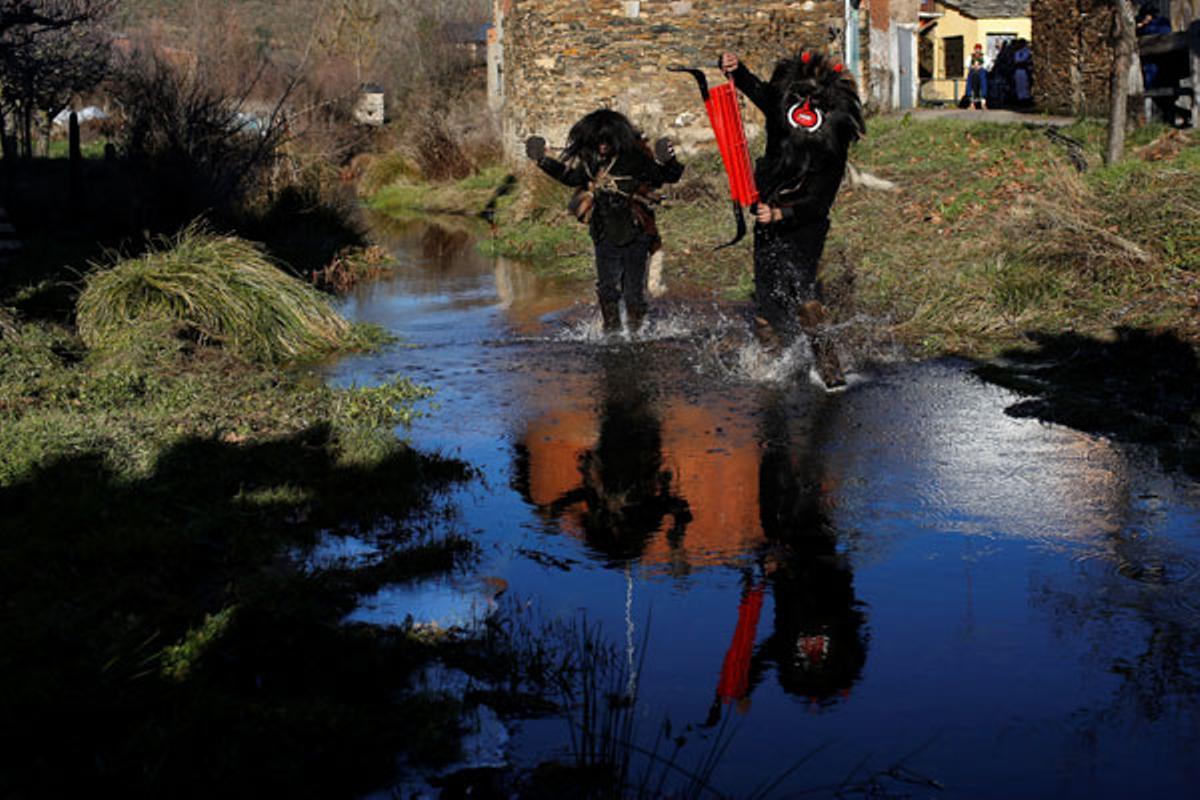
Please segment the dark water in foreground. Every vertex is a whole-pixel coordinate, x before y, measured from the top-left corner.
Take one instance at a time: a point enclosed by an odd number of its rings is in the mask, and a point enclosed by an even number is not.
[[[712,779],[718,789],[740,797],[816,748],[824,747],[775,793],[781,797],[841,785],[846,796],[1033,797],[1183,797],[1200,789],[1200,486],[1159,471],[1151,455],[1068,429],[1004,415],[1017,396],[975,379],[962,362],[897,363],[860,372],[845,393],[825,394],[799,372],[795,380],[748,345],[736,315],[700,301],[660,310],[648,341],[604,345],[593,337],[590,287],[550,288],[516,267],[477,256],[468,237],[419,227],[392,238],[405,264],[394,280],[361,287],[345,304],[350,317],[381,324],[415,346],[342,362],[332,372],[332,382],[368,384],[403,373],[437,388],[438,410],[410,431],[415,444],[461,457],[481,469],[482,479],[460,493],[461,521],[484,548],[480,572],[507,580],[511,594],[535,602],[547,617],[586,614],[638,665],[639,715],[649,736],[665,717],[697,743],[679,757],[684,766],[701,756],[713,722],[727,715],[736,733]],[[512,763],[528,765],[562,752],[567,733],[561,719],[521,723],[506,746]],[[357,618],[397,624],[422,601],[436,605],[446,586],[366,598]]]

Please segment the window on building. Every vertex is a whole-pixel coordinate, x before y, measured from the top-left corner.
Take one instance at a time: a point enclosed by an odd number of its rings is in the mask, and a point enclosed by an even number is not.
[[[944,46],[944,77],[948,79],[963,78],[965,73],[964,66],[964,40],[962,36],[948,37],[943,40]]]

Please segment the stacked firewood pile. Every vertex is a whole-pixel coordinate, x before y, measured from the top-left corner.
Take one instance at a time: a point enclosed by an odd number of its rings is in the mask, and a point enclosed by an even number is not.
[[[1113,55],[1109,40],[1113,22],[1111,0],[1032,0],[1031,7],[1033,45],[1035,49],[1034,66],[1034,90],[1037,107],[1052,113],[1102,115],[1107,112],[1110,74]]]

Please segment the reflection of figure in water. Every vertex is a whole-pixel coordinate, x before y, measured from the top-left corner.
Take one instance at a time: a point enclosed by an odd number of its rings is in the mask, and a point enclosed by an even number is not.
[[[722,703],[735,702],[744,709],[765,668],[774,664],[782,688],[790,694],[807,697],[817,703],[826,703],[848,693],[861,672],[866,655],[862,626],[865,620],[854,595],[851,571],[837,550],[836,538],[828,517],[828,496],[819,459],[819,442],[810,439],[807,447],[794,446],[781,397],[774,397],[764,411],[762,456],[759,477],[760,521],[767,541],[758,563],[759,578],[746,572],[737,627],[724,663],[709,723],[718,720]],[[774,598],[774,627],[771,634],[756,650],[754,644],[759,613],[767,588]],[[825,402],[809,418],[812,432],[826,430],[831,403]]]
[[[603,377],[599,434],[595,446],[581,456],[579,465],[582,481],[579,487],[565,493],[550,504],[550,511],[556,515],[582,501],[584,508],[582,522],[585,536],[591,546],[615,561],[637,558],[668,516],[673,519],[668,537],[672,544],[679,544],[691,514],[686,500],[671,493],[672,474],[663,465],[661,425],[640,372],[625,352],[602,353]]]

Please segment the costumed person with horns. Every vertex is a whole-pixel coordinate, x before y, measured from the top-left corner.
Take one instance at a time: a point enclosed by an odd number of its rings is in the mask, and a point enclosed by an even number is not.
[[[587,223],[595,248],[598,298],[605,334],[621,330],[620,301],[624,299],[627,325],[631,333],[639,332],[647,312],[646,287],[650,256],[661,249],[653,207],[658,201],[653,192],[664,184],[678,182],[685,167],[677,160],[672,142],[664,137],[656,142],[652,153],[638,129],[623,115],[607,108],[588,113],[571,128],[560,160],[546,155],[546,142],[541,136],[530,137],[526,142],[526,155],[551,177],[568,186],[579,188],[569,207],[579,220]]]
[[[769,83],[761,80],[728,51],[721,56],[720,67],[766,117],[766,150],[756,163],[754,175],[760,198],[756,208],[754,256],[756,335],[768,349],[777,350],[801,333],[809,335],[822,380],[829,387],[844,385],[845,381],[835,349],[820,329],[828,315],[821,302],[818,269],[830,225],[829,214],[845,172],[849,146],[865,132],[861,104],[853,78],[819,52],[803,52],[777,63]]]

